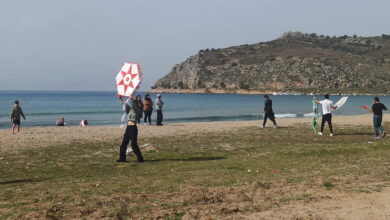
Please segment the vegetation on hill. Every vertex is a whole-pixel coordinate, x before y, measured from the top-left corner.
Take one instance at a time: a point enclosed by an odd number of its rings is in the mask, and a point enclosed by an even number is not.
[[[388,93],[390,89],[390,35],[385,35],[374,37],[343,36],[335,37],[314,34],[306,34],[299,32],[287,32],[276,40],[248,45],[237,46],[221,49],[210,49],[200,50],[198,54],[192,56],[182,63],[175,65],[167,75],[156,82],[152,89],[175,89],[179,90],[206,89],[223,90],[227,92],[233,92],[237,90],[242,90],[266,92],[323,92],[321,91],[360,93]]]

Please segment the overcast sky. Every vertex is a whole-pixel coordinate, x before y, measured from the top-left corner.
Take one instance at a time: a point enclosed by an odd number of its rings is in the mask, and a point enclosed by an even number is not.
[[[0,0],[0,90],[115,90],[115,77],[124,61],[135,61],[139,63],[143,71],[144,80],[141,89],[148,89],[159,78],[167,74],[173,65],[181,62],[205,48],[223,48],[229,46],[254,43],[275,39],[289,30],[330,35],[350,35],[371,36],[384,34],[390,34],[390,1],[368,0],[304,0],[300,1],[282,0],[169,0],[141,1],[101,0],[24,0]]]

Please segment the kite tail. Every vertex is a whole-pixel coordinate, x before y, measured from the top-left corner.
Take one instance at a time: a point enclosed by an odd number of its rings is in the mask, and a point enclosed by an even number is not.
[[[317,122],[316,121],[317,117],[313,117],[312,122],[312,128],[315,135],[317,135],[316,128]]]

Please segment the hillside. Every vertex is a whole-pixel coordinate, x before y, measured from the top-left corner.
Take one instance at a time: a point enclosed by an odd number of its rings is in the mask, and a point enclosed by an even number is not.
[[[284,92],[319,93],[323,92],[344,93],[390,93],[390,35],[385,35],[374,37],[363,37],[351,36],[332,37],[314,34],[306,34],[299,32],[287,32],[276,40],[248,45],[237,46],[221,49],[209,49],[201,50],[195,55],[190,57],[180,64],[176,64],[166,76],[158,80],[152,88],[152,91],[167,92],[178,92],[201,93],[205,92],[226,93],[259,93]]]

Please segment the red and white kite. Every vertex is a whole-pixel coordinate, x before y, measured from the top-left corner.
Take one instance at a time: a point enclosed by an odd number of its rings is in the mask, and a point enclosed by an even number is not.
[[[118,96],[124,96],[128,97],[132,95],[140,86],[142,78],[141,68],[140,68],[139,64],[135,63],[125,62],[121,69],[121,70],[116,77],[116,82],[117,86]]]

